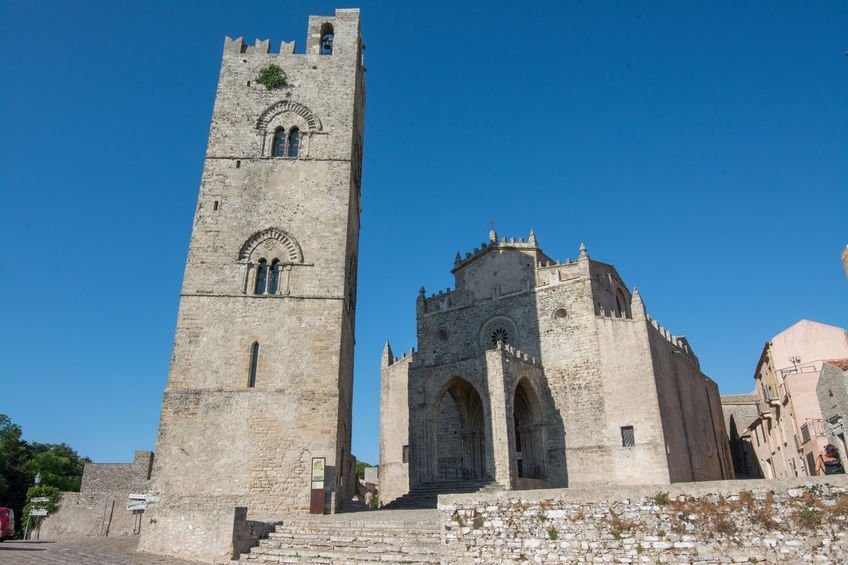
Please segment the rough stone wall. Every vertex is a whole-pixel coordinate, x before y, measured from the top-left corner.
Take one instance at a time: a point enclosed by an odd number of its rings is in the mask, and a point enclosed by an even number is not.
[[[657,484],[670,482],[665,437],[663,430],[660,399],[656,385],[646,321],[642,319],[632,319],[620,315],[606,316],[605,311],[596,321],[600,357],[601,381],[607,417],[597,424],[603,433],[602,445],[609,462],[602,465],[604,472],[598,474],[596,480],[616,484]],[[623,446],[622,427],[632,427],[635,446]]]
[[[735,477],[740,478],[764,478],[756,457],[748,428],[758,417],[757,399],[755,394],[739,394],[737,395],[722,395],[721,400],[725,426],[733,462]]]
[[[364,123],[364,84],[358,10],[337,10],[335,16],[309,18],[306,54],[295,54],[292,43],[283,43],[279,53],[272,53],[268,41],[247,47],[241,39],[226,39],[202,180],[184,278],[168,386],[163,398],[152,491],[163,498],[155,511],[162,521],[180,520],[167,512],[191,511],[191,504],[171,504],[167,498],[175,496],[217,501],[230,507],[247,506],[252,513],[306,512],[309,506],[311,457],[326,457],[325,510],[330,511],[353,492],[344,477],[350,466],[351,409],[355,305]],[[259,296],[253,293],[259,259],[281,259],[279,291]],[[298,126],[302,137],[297,160],[272,156],[274,132]],[[271,64],[280,65],[288,80],[284,89],[269,90],[256,82],[259,71]],[[322,25],[333,25],[334,47],[332,56],[318,53]],[[248,385],[253,343],[259,344],[255,386]],[[162,552],[175,538],[142,540],[144,546]],[[160,527],[151,536],[165,535]]]
[[[68,492],[62,493],[59,505],[55,512],[42,520],[41,534],[44,539],[58,539],[95,536],[119,536],[136,534],[142,523],[141,517],[135,512],[127,509],[129,494],[145,494],[150,486],[150,475],[154,454],[148,451],[136,451],[133,464],[105,464],[89,463],[85,465],[79,493]]]
[[[848,479],[844,475],[798,481],[728,481],[648,486],[579,488],[505,492],[494,495],[440,495],[439,510],[447,563],[588,562],[654,563],[809,562],[843,563],[848,559]]]
[[[840,452],[843,461],[848,461],[848,454],[846,448],[846,425],[848,425],[848,369],[848,360],[842,360],[838,362],[825,363],[822,367],[817,388],[817,395],[820,405],[828,442],[836,447]]]
[[[387,364],[392,360],[392,353],[387,344],[383,357],[381,376],[380,415],[380,448],[379,479],[380,501],[385,504],[401,496],[409,491],[409,463],[403,461],[403,450],[409,443],[408,370],[412,357],[411,355],[391,365]]]
[[[229,497],[186,498],[172,495],[147,511],[144,517],[144,533],[139,540],[138,551],[196,560],[208,563],[228,563],[236,556],[234,552],[243,550],[258,542],[259,536],[265,532],[246,523],[246,508],[236,506],[236,499]]]
[[[670,480],[674,482],[689,481],[703,481],[733,478],[732,461],[726,441],[726,434],[717,386],[701,372],[696,357],[686,354],[677,346],[669,341],[669,336],[653,325],[649,325],[649,334],[657,389],[660,393],[660,410],[663,419]]]

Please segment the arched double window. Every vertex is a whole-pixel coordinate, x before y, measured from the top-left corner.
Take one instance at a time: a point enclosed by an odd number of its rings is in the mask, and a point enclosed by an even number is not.
[[[300,130],[296,126],[287,131],[283,128],[278,128],[275,133],[273,143],[272,155],[275,157],[298,158],[300,143]]]
[[[280,273],[282,265],[279,259],[273,259],[269,265],[267,260],[263,258],[258,261],[256,269],[256,273],[254,293],[258,295],[270,294],[273,295],[278,293],[279,289]]]

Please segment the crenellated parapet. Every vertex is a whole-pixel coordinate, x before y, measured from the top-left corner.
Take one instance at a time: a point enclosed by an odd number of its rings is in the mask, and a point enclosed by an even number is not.
[[[270,39],[263,40],[255,39],[254,44],[250,45],[246,43],[243,37],[234,38],[226,37],[224,47],[224,53],[251,55],[290,55],[294,54],[296,46],[296,41],[286,42],[282,40],[278,51],[274,52],[271,49],[271,43]]]
[[[517,238],[504,236],[498,241],[498,234],[493,230],[489,232],[489,241],[480,243],[480,247],[473,248],[473,251],[466,252],[464,256],[458,251],[456,255],[452,272],[455,272],[487,253],[500,249],[515,249],[541,252],[534,233],[531,228],[529,236],[526,240],[522,237]]]
[[[513,358],[524,362],[535,367],[539,367],[540,364],[537,358],[525,353],[514,347],[499,340],[495,346],[495,350],[510,356]]]
[[[655,332],[682,354],[689,358],[698,366],[699,362],[691,348],[688,341],[685,336],[675,336],[657,321],[648,315],[647,318],[650,327],[652,327]]]

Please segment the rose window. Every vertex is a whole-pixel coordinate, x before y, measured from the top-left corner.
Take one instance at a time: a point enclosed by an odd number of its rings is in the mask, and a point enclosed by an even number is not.
[[[490,336],[492,345],[496,345],[499,341],[505,343],[503,344],[509,343],[509,334],[508,330],[504,327],[495,327],[491,332]]]

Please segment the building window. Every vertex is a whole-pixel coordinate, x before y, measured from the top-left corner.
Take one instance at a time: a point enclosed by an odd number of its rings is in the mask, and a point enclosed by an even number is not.
[[[326,23],[321,27],[320,36],[321,37],[320,44],[320,51],[321,55],[332,55],[333,51],[334,35],[332,24]]]
[[[264,294],[266,290],[266,286],[268,277],[268,265],[266,259],[262,259],[258,262],[255,288],[254,292],[259,295]]]
[[[277,157],[293,158],[298,158],[301,135],[298,127],[294,126],[288,132],[283,128],[278,128],[274,135],[272,150],[272,156]]]
[[[269,294],[277,294],[279,287],[280,263],[279,259],[274,259],[271,264],[269,276],[269,280],[268,289]]]
[[[621,426],[622,447],[635,447],[635,437],[634,430],[633,426]]]
[[[286,139],[286,132],[282,127],[276,130],[273,143],[273,150],[272,155],[275,157],[282,157],[286,155],[285,151]]]
[[[404,445],[402,448],[402,463],[408,463],[408,459],[409,447],[408,445]]]
[[[259,342],[254,342],[251,347],[250,364],[249,370],[248,387],[252,388],[255,387],[256,381],[258,361],[259,351]]]
[[[298,127],[292,127],[289,133],[287,150],[286,155],[289,158],[297,158],[299,149],[300,133]]]

